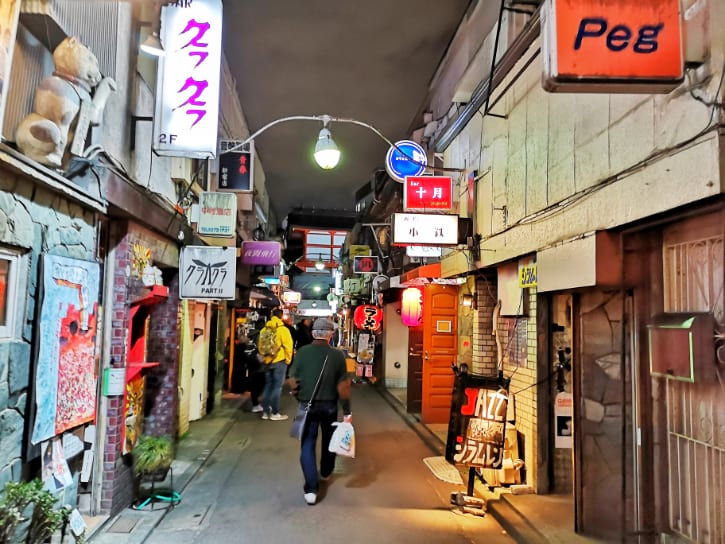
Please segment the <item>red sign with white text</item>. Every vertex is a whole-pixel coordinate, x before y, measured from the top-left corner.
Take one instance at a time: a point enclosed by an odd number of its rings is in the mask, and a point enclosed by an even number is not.
[[[548,90],[561,90],[607,92],[609,85],[616,90],[627,89],[631,92],[661,91],[676,86],[683,78],[682,30],[679,0],[549,0],[543,13],[544,87]]]
[[[453,208],[452,189],[452,181],[451,177],[441,176],[409,176],[405,178],[403,205],[405,211],[415,210],[428,211],[438,210],[443,211],[449,211]]]

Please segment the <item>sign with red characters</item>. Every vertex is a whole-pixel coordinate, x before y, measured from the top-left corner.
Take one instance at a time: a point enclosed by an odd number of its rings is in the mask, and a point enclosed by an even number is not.
[[[404,188],[403,203],[404,210],[435,211],[433,210],[449,211],[453,208],[452,187],[452,181],[451,177],[441,176],[409,176],[405,178]]]

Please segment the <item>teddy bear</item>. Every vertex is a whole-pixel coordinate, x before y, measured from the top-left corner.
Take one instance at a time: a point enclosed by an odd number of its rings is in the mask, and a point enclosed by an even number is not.
[[[23,119],[16,130],[16,144],[22,153],[41,164],[59,169],[63,166],[67,143],[76,131],[81,139],[81,150],[76,146],[71,150],[75,154],[82,154],[85,136],[89,126],[98,126],[101,122],[106,103],[111,93],[117,90],[116,82],[110,77],[102,77],[96,56],[75,36],[65,38],[56,48],[53,53],[55,70],[53,74],[43,79],[36,89],[33,106],[33,112]],[[82,107],[88,114],[81,116],[85,122],[85,126],[76,126],[76,120]]]

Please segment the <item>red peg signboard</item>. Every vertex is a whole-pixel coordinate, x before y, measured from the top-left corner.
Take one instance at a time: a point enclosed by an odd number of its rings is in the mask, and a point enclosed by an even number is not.
[[[361,305],[356,308],[354,314],[354,323],[357,328],[363,330],[374,331],[380,328],[382,322],[383,314],[382,309],[374,305]]]

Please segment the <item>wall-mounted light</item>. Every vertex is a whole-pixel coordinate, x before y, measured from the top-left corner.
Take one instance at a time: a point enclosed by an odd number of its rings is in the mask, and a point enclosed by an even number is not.
[[[140,46],[141,51],[148,55],[156,57],[160,57],[165,55],[165,52],[160,40],[161,8],[163,2],[154,2],[153,8],[154,12],[152,17],[151,28],[151,32],[144,42]]]
[[[318,258],[314,265],[317,270],[322,271],[325,267],[325,265],[324,260],[323,262],[321,258]]]
[[[471,294],[463,294],[462,297],[462,305],[465,307],[469,307],[473,309],[477,309],[477,305],[476,303],[475,296]]]

